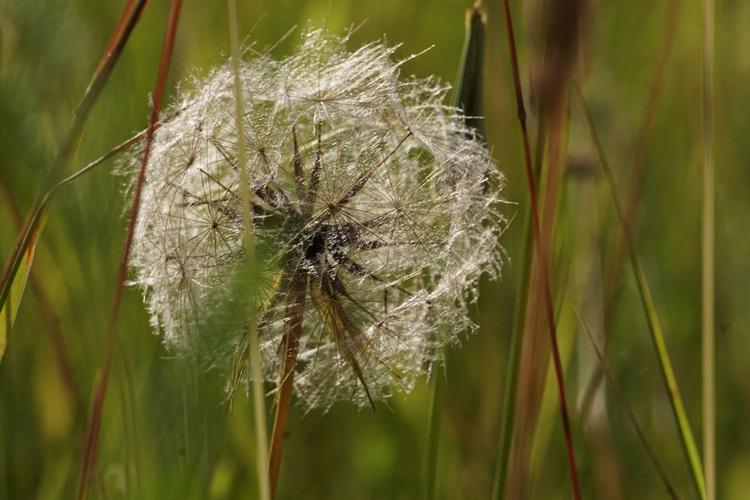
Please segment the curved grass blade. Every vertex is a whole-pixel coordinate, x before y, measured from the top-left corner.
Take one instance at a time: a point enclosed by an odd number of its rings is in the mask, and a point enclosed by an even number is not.
[[[680,393],[653,298],[642,266],[634,245],[631,231],[617,191],[613,175],[594,125],[590,111],[582,93],[577,85],[572,85],[580,101],[587,127],[610,190],[623,235],[626,240],[629,258],[635,277],[647,321],[652,342],[657,355],[664,383],[678,428],[684,453],[690,469],[692,481],[700,498],[705,500],[706,494],[702,464]]]
[[[461,108],[465,116],[466,124],[483,134],[483,119],[479,118],[482,111],[482,89],[484,46],[486,27],[486,14],[480,0],[477,0],[471,8],[466,9],[465,18],[465,39],[453,96],[453,105]],[[428,440],[425,453],[424,498],[430,500],[436,499],[437,485],[437,472],[442,405],[445,373],[438,366],[432,365],[430,385],[430,402],[427,430]]]
[[[46,207],[52,197],[59,189],[84,175],[108,160],[139,142],[146,136],[147,129],[144,129],[106,153],[89,163],[84,167],[58,182],[43,195],[35,211],[30,218],[37,227],[27,245],[25,253],[16,274],[15,278],[11,283],[11,287],[8,299],[0,309],[0,360],[1,362],[7,345],[7,339],[14,323],[15,317],[28,281],[38,236],[42,231],[46,217]],[[26,233],[28,221],[22,226],[21,233]],[[174,113],[169,119],[173,118],[179,113]]]
[[[95,103],[105,86],[148,0],[130,0],[125,7],[101,60],[79,106],[75,110],[73,120],[62,147],[47,175],[41,195],[37,198],[22,230],[21,234],[5,267],[0,282],[0,362],[4,353],[7,340],[28,280],[28,274],[33,263],[34,247],[43,227],[45,206],[49,198],[50,186],[54,188],[57,175],[71,162],[83,134],[88,117]]]
[[[14,278],[10,283],[5,302],[0,310],[0,361],[2,361],[7,344],[7,340],[18,311],[27,283],[36,247],[38,231],[32,233],[31,238],[21,256]],[[44,221],[38,221],[38,228],[39,232],[43,226]]]

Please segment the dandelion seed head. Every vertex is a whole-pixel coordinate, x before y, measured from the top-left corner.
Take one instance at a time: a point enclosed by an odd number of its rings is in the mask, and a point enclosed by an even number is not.
[[[280,344],[290,322],[290,289],[299,290],[302,330],[294,376],[295,394],[308,407],[328,407],[338,399],[350,400],[361,405],[413,387],[416,379],[444,348],[475,328],[467,308],[476,299],[479,276],[498,277],[502,259],[499,238],[507,223],[500,209],[502,178],[480,139],[465,124],[460,110],[445,105],[448,87],[435,78],[401,78],[395,48],[376,42],[351,51],[346,40],[312,28],[304,33],[297,53],[279,61],[264,53],[242,64],[240,78],[244,98],[243,123],[254,237],[260,249],[256,282],[243,291],[256,294],[258,331],[266,379],[277,382],[281,368]],[[222,65],[184,89],[173,106],[175,114],[155,132],[130,263],[136,284],[143,288],[153,327],[174,350],[202,353],[212,366],[236,372],[247,348],[243,325],[246,316],[222,323],[220,336],[203,321],[226,303],[235,314],[249,299],[231,285],[238,264],[245,260],[232,74],[229,65]],[[123,165],[126,173],[136,170],[141,154],[135,151]]]

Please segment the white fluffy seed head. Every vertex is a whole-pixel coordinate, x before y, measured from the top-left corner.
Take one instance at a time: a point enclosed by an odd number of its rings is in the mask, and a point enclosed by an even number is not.
[[[505,226],[498,193],[503,181],[480,140],[466,127],[460,111],[444,104],[448,88],[435,79],[399,79],[399,63],[392,60],[394,49],[375,42],[352,52],[346,48],[346,38],[335,38],[319,30],[307,30],[296,54],[279,61],[262,54],[242,64],[243,121],[258,267],[251,280],[237,269],[245,259],[231,68],[227,64],[192,82],[194,90],[184,92],[171,111],[178,114],[162,125],[155,134],[132,251],[133,280],[143,288],[154,328],[178,351],[197,354],[213,366],[231,371],[234,382],[248,377],[244,368],[248,293],[256,297],[258,329],[266,379],[277,383],[281,366],[281,340],[292,321],[291,288],[301,289],[302,329],[294,380],[296,394],[309,407],[325,407],[342,398],[366,405],[368,398],[383,399],[396,390],[409,391],[430,361],[440,357],[444,347],[474,328],[467,312],[481,274],[497,277],[502,259],[498,239]],[[141,158],[137,151],[124,164],[132,178]]]

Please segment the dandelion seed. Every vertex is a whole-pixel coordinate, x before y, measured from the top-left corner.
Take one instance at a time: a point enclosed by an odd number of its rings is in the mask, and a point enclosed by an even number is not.
[[[394,48],[375,42],[352,52],[346,48],[347,40],[312,29],[304,34],[297,54],[279,61],[263,54],[242,65],[241,82],[246,101],[244,119],[254,231],[262,254],[252,283],[241,289],[231,285],[244,258],[231,72],[228,66],[219,67],[204,79],[197,79],[176,105],[182,112],[156,131],[131,260],[136,283],[144,289],[152,323],[170,346],[185,352],[200,352],[214,366],[228,370],[231,390],[246,377],[242,321],[223,322],[220,335],[203,321],[222,308],[236,313],[247,301],[247,293],[259,293],[258,327],[266,379],[278,383],[286,353],[293,352],[291,375],[296,395],[308,407],[327,407],[341,398],[363,405],[412,388],[418,375],[449,345],[474,328],[466,309],[475,299],[479,275],[498,276],[502,258],[498,239],[507,222],[497,209],[502,200],[486,184],[500,187],[503,181],[480,140],[466,126],[459,110],[443,105],[448,87],[433,79],[399,79],[400,62],[392,62]],[[133,155],[125,169],[135,167],[138,156]]]

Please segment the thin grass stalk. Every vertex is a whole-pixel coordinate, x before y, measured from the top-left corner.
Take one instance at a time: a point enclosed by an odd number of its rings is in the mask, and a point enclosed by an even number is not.
[[[714,54],[715,4],[714,0],[703,0],[703,31],[702,140],[703,160],[702,237],[702,381],[703,458],[707,500],[716,499],[715,390],[715,227],[715,174],[714,155],[715,143],[714,120]]]
[[[606,178],[621,228],[626,239],[629,258],[634,274],[649,328],[650,336],[656,352],[663,380],[671,405],[678,429],[683,451],[691,473],[691,478],[697,494],[702,499],[706,498],[703,470],[700,457],[687,416],[674,372],[661,325],[647,280],[635,247],[632,234],[628,227],[613,175],[597,132],[588,106],[579,88],[574,84],[574,89],[581,103],[588,130]]]
[[[465,10],[465,37],[453,97],[453,105],[461,108],[466,118],[466,124],[476,129],[479,134],[483,134],[484,126],[481,118],[483,102],[483,89],[482,84],[483,72],[484,43],[486,31],[486,16],[481,0],[477,0],[471,8]],[[437,474],[440,434],[442,419],[445,379],[445,369],[436,362],[431,365],[430,394],[430,405],[428,410],[427,431],[427,445],[425,450],[424,495],[425,500],[435,500],[437,493]]]
[[[91,474],[94,468],[104,402],[107,390],[112,363],[116,332],[117,320],[128,270],[129,257],[140,206],[140,199],[152,142],[158,119],[166,82],[183,0],[172,0],[165,38],[157,76],[149,125],[146,136],[143,158],[135,188],[128,229],[119,266],[108,326],[107,344],[103,368],[94,395],[91,419],[85,443],[83,464],[79,484],[78,500],[83,500],[87,497]]]
[[[147,134],[148,129],[144,129],[101,156],[90,162],[85,166],[59,181],[47,191],[42,196],[39,203],[39,209],[44,210],[54,194],[60,189],[66,185],[71,183],[120,153],[143,140]],[[158,129],[160,123],[156,123],[155,129]]]
[[[567,455],[568,467],[574,499],[580,500],[581,494],[574,452],[572,435],[567,407],[562,365],[557,339],[557,334],[548,273],[546,256],[541,234],[536,183],[534,177],[526,120],[526,115],[520,78],[513,26],[510,8],[508,0],[504,0],[503,4],[510,52],[519,124],[522,136],[526,172],[530,202],[534,246],[539,264],[542,281],[546,317],[557,384],[559,401]]]
[[[603,373],[613,392],[616,398],[622,407],[629,422],[663,483],[670,498],[677,500],[678,498],[676,490],[654,448],[649,441],[632,408],[625,397],[618,383],[615,375],[610,367],[602,348],[598,345],[588,325],[577,310],[573,310],[577,319],[594,350]]]
[[[443,407],[445,376],[446,376],[444,367],[437,365],[433,365],[430,383],[430,403],[428,417],[428,442],[425,455],[425,483],[424,496],[425,500],[435,500],[437,493],[437,472],[438,456]]]
[[[136,0],[128,0],[112,32],[105,48],[104,53],[91,79],[92,83],[98,77],[99,73],[103,70],[104,66],[111,55],[128,24],[128,20],[133,12],[134,8],[136,4]]]
[[[144,129],[118,145],[114,148],[89,163],[84,167],[58,182],[53,188],[45,194],[45,204],[49,198],[55,191],[79,178],[111,158],[124,151],[143,140],[148,133],[148,129]],[[157,123],[153,129],[158,129],[161,123]],[[177,116],[172,114],[172,117]]]
[[[501,500],[506,488],[508,460],[512,446],[512,433],[515,422],[515,415],[513,403],[516,399],[521,352],[521,340],[524,333],[530,281],[533,246],[531,219],[531,214],[527,205],[524,211],[524,244],[522,256],[521,275],[516,292],[513,326],[509,347],[509,351],[503,395],[503,402],[498,447],[498,454],[494,474],[492,496],[492,500]],[[544,155],[546,131],[544,115],[539,112],[539,121],[537,127],[534,174],[535,182],[538,182]]]
[[[85,166],[59,181],[47,191],[42,196],[39,203],[39,209],[43,211],[54,195],[60,189],[81,177],[115,156],[143,140],[147,136],[148,129],[144,129],[89,163]],[[155,130],[158,129],[162,122],[155,124]],[[175,117],[179,113],[171,114],[168,119]]]
[[[237,167],[240,173],[240,192],[242,209],[244,244],[247,257],[247,266],[251,273],[255,273],[256,261],[249,182],[246,167],[246,157],[244,127],[243,123],[244,109],[240,75],[240,51],[238,21],[236,0],[227,0],[230,44],[234,85],[235,117],[235,126],[237,134]],[[250,303],[248,309],[247,328],[249,340],[249,360],[252,372],[252,385],[257,468],[258,484],[258,495],[261,500],[269,500],[271,496],[268,476],[266,470],[268,451],[265,405],[260,351],[257,328],[257,307],[255,296],[252,292],[248,298]]]

